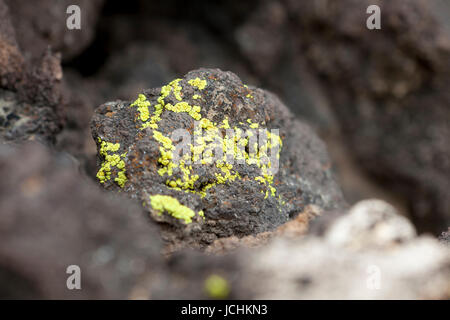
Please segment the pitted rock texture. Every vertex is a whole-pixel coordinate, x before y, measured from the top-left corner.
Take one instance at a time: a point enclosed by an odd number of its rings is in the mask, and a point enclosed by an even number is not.
[[[51,107],[43,105],[38,107],[36,104],[31,104],[21,100],[17,93],[7,90],[0,89],[0,140],[7,142],[17,142],[25,140],[31,140],[38,139],[44,142],[49,142],[54,140],[54,135],[60,130],[59,121],[54,111]]]
[[[325,209],[332,209],[343,204],[341,193],[333,179],[327,154],[322,143],[308,126],[295,119],[275,95],[263,90],[247,86],[234,74],[216,69],[200,69],[189,73],[182,79],[177,79],[163,87],[144,91],[135,102],[118,101],[106,103],[98,108],[92,120],[91,129],[99,151],[97,177],[107,190],[124,191],[134,198],[139,199],[155,220],[159,221],[167,240],[173,243],[183,238],[182,245],[205,246],[217,239],[234,235],[240,237],[271,230],[299,214],[310,203]],[[227,127],[237,132],[253,129],[267,132],[273,129],[279,129],[278,137],[274,134],[266,146],[273,167],[277,159],[271,153],[279,144],[279,171],[272,176],[268,170],[269,165],[250,163],[252,147],[248,147],[241,155],[245,159],[244,163],[238,163],[239,151],[235,152],[233,164],[213,160],[208,162],[208,135],[224,138]],[[201,126],[203,130],[203,163],[195,161],[195,144],[189,148],[194,151],[189,157],[181,160],[192,160],[190,164],[185,163],[173,164],[173,149],[177,142],[170,139],[172,133],[178,129],[186,129],[197,142],[196,134]],[[248,139],[247,146],[253,144]]]
[[[32,59],[27,59],[27,54],[20,50],[17,39],[18,32],[13,26],[10,10],[3,0],[0,0],[0,141],[13,142],[38,139],[47,142],[54,142],[56,134],[60,131],[64,121],[64,107],[60,86],[62,78],[62,69],[60,63],[60,56],[47,48]]]

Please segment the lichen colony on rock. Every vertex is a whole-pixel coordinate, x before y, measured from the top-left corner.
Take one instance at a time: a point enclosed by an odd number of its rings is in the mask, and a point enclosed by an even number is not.
[[[303,211],[305,205],[313,203],[325,208],[335,207],[342,203],[341,194],[330,173],[327,156],[322,144],[305,124],[293,119],[286,107],[272,93],[244,85],[236,75],[216,69],[201,69],[189,72],[184,78],[174,80],[161,88],[145,90],[132,103],[119,101],[105,104],[98,108],[92,120],[92,132],[98,147],[99,169],[97,175],[99,182],[107,189],[127,192],[132,198],[137,198],[166,231],[168,240],[182,239],[201,247],[219,238],[233,235],[242,236],[273,229]],[[183,139],[189,139],[182,149],[178,148]],[[186,135],[175,135],[181,129]],[[305,162],[305,157],[314,161]]]

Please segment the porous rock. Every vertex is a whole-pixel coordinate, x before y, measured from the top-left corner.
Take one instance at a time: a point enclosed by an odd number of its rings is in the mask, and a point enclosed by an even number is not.
[[[449,152],[447,138],[450,134],[449,92],[447,85],[450,73],[450,4],[441,0],[429,1],[423,0],[397,1],[382,0],[304,1],[289,0],[279,1],[264,0],[258,2],[234,32],[234,41],[264,85],[280,95],[293,111],[312,122],[331,146],[329,150],[340,169],[349,164],[355,164],[354,177],[365,179],[356,187],[346,183],[359,183],[342,169],[341,185],[349,200],[358,200],[370,197],[382,197],[401,204],[411,214],[412,220],[419,232],[432,232],[437,236],[449,222]],[[380,6],[381,29],[369,30],[365,24],[371,15],[366,12],[370,5]],[[363,191],[367,173],[371,183],[389,191],[384,194],[374,189]],[[338,140],[348,147],[340,152]]]
[[[234,236],[240,237],[271,230],[301,213],[306,205],[314,204],[324,209],[332,209],[343,204],[341,193],[332,176],[331,167],[324,146],[308,126],[295,119],[275,95],[263,90],[244,85],[236,75],[216,69],[200,69],[189,73],[182,79],[177,79],[164,87],[147,90],[133,103],[122,101],[108,102],[98,108],[92,120],[91,128],[99,153],[99,169],[97,177],[107,190],[126,191],[131,197],[139,199],[155,220],[159,221],[166,239],[172,244],[204,247],[218,238]],[[279,135],[272,138],[267,151],[268,156],[280,137],[279,170],[273,176],[260,164],[249,164],[248,157],[243,163],[225,164],[219,161],[193,162],[189,164],[172,165],[174,141],[169,138],[175,129],[185,129],[195,137],[199,127],[205,128],[205,140],[209,132],[224,137],[226,128],[246,130],[257,128],[265,132],[271,129],[279,129]],[[241,157],[250,155],[250,148]],[[189,156],[194,160],[195,152]]]
[[[64,121],[63,105],[61,97],[60,84],[62,77],[62,72],[59,55],[55,54],[49,49],[45,50],[32,61],[27,60],[22,53],[16,39],[17,33],[12,24],[10,12],[4,1],[0,0],[0,141],[14,141],[31,140],[37,138],[46,142],[53,142],[56,134],[60,131]]]

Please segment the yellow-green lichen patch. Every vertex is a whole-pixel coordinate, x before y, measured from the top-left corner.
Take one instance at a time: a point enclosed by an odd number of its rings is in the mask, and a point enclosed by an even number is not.
[[[267,143],[259,147],[258,153],[256,159],[256,164],[261,170],[261,176],[254,177],[256,178],[254,179],[267,187],[265,194],[266,199],[269,195],[274,196],[276,195],[276,190],[273,186],[274,175],[270,174],[270,170],[272,166],[271,162],[265,163],[261,162],[261,157],[268,157],[266,152],[270,149],[277,148],[278,152],[276,156],[278,160],[279,158],[282,145],[282,141],[279,135],[266,131],[267,137]]]
[[[172,81],[167,85],[162,87],[161,90],[161,94],[159,98],[158,99],[158,104],[159,102],[162,106],[163,105],[165,104],[164,99],[168,96],[169,96],[172,91],[175,97],[178,101],[182,101],[182,96],[181,94],[182,88],[179,84],[179,82],[183,79],[176,79]]]
[[[100,149],[99,153],[104,159],[99,170],[96,175],[101,184],[111,179],[111,171],[114,166],[119,170],[117,176],[114,180],[122,189],[127,180],[125,173],[125,163],[123,159],[126,155],[126,153],[119,154],[115,153],[120,149],[120,144],[103,141],[99,137],[98,140],[100,143]]]
[[[160,117],[163,111],[163,106],[160,104],[156,104],[154,107],[155,110],[154,110],[153,114],[150,119],[151,120],[146,122],[142,125],[141,129],[149,128],[153,129],[157,129],[158,127],[157,123],[162,119]]]
[[[154,105],[154,111],[152,117],[146,117],[144,121],[141,115],[141,120],[144,122],[141,129],[149,128],[153,129],[157,129],[158,127],[157,123],[161,120],[161,115],[164,109],[165,104],[166,106],[165,100],[172,92],[174,96],[178,101],[182,101],[182,87],[178,84],[182,79],[175,79],[168,84],[162,87],[160,95],[157,100],[158,103]],[[167,108],[169,109],[173,106],[171,105]],[[150,119],[150,121],[146,121]]]
[[[149,101],[148,102],[144,94],[139,94],[138,99],[133,102],[130,106],[130,107],[137,106],[138,112],[139,112],[141,121],[145,122],[149,119],[150,115],[149,109],[148,109],[151,105]]]
[[[162,167],[158,169],[158,174],[162,177],[167,175],[166,184],[168,188],[198,194],[202,197],[206,196],[207,190],[219,184],[231,183],[237,179],[241,179],[239,172],[234,169],[232,164],[227,164],[227,158],[230,152],[234,160],[244,161],[248,165],[256,165],[261,171],[261,175],[256,179],[265,189],[265,198],[276,195],[276,191],[273,185],[273,176],[269,174],[270,162],[265,163],[261,160],[270,148],[274,147],[274,138],[258,149],[257,143],[253,149],[257,151],[247,152],[245,148],[249,148],[249,139],[254,135],[251,129],[260,128],[260,124],[247,119],[248,129],[233,128],[235,135],[231,138],[222,136],[224,129],[232,129],[227,116],[218,124],[202,117],[200,105],[191,105],[183,99],[182,87],[180,83],[181,79],[176,79],[162,87],[153,114],[149,119],[145,110],[151,104],[146,100],[144,95],[140,95],[133,105],[138,105],[141,120],[145,118],[142,128],[152,128],[153,137],[160,145],[160,156],[158,160]],[[173,160],[173,153],[175,149],[170,138],[165,136],[162,132],[156,130],[162,114],[165,110],[177,113],[186,113],[195,120],[199,121],[194,130],[194,143],[190,145],[191,155],[184,155],[176,164]],[[194,184],[200,178],[193,170],[191,163],[206,165],[214,165],[217,169],[213,174],[215,181],[209,182],[200,189],[195,189]],[[207,86],[206,80],[196,78],[187,82],[192,86],[202,90]],[[221,148],[223,152],[223,159],[214,159],[214,150]],[[165,99],[172,94],[178,102],[174,104],[167,103]],[[271,133],[265,129],[267,136],[271,138]],[[196,93],[192,99],[201,98]],[[280,148],[277,155],[279,159]]]
[[[203,80],[197,77],[197,78],[189,80],[188,82],[191,86],[196,87],[200,90],[202,90],[206,87],[207,83],[207,81],[205,80]]]
[[[176,148],[172,144],[171,139],[165,136],[160,132],[156,130],[153,130],[153,138],[160,143],[160,157],[158,161],[163,167],[157,171],[162,176],[167,173],[170,177],[174,168],[178,166],[172,161],[173,157],[173,150]]]
[[[157,99],[157,103],[154,107],[154,114],[150,118],[149,114],[147,104],[144,105],[147,106],[147,113],[144,114],[145,120],[143,120],[142,115],[144,111],[139,110],[141,115],[141,120],[144,122],[141,128],[142,129],[148,128],[155,129],[159,128],[157,123],[161,120],[161,115],[164,109],[166,109],[170,111],[179,113],[182,112],[188,113],[192,118],[196,120],[200,120],[201,116],[200,112],[201,110],[200,106],[195,105],[191,106],[188,102],[182,101],[183,92],[182,94],[182,87],[179,83],[182,79],[175,79],[168,84],[162,87],[160,95]],[[165,99],[172,93],[179,102],[174,105],[166,103]],[[139,105],[145,103],[142,99],[141,94],[134,104]],[[202,87],[203,86],[203,82],[200,83],[194,82]],[[201,97],[198,95],[194,95],[195,100],[196,99]],[[149,117],[151,121],[147,121]],[[141,108],[144,110],[144,107]],[[205,83],[206,86],[206,80]]]
[[[247,119],[247,121],[249,124],[250,128],[255,129],[259,127],[259,124],[257,123],[253,123],[251,119]]]
[[[226,299],[229,295],[231,289],[229,284],[227,280],[223,277],[219,275],[214,274],[212,275],[211,275],[205,280],[204,285],[204,289],[207,294],[210,298],[219,299]]]
[[[230,129],[229,120],[227,115],[224,120],[223,118],[222,125],[219,126],[219,128],[228,129]]]
[[[180,204],[178,200],[170,196],[162,195],[155,195],[150,197],[150,203],[153,209],[157,211],[160,216],[164,212],[166,212],[175,218],[183,220],[187,224],[191,223],[194,216],[195,218],[195,212],[191,209],[181,204]]]

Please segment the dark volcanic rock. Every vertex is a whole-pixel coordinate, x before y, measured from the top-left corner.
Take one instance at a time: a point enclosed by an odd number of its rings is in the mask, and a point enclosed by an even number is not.
[[[38,138],[48,142],[53,142],[55,134],[59,132],[64,121],[63,106],[61,99],[60,83],[62,78],[62,73],[59,56],[52,53],[49,49],[44,51],[31,62],[24,58],[16,40],[17,33],[13,27],[8,9],[3,0],[0,0],[0,141],[17,141]]]
[[[0,2],[0,76],[0,86],[7,88],[14,88],[21,80],[23,76],[24,60],[17,44],[14,29],[9,18],[9,9],[2,0]]]
[[[216,69],[198,69],[162,88],[146,90],[135,103],[118,101],[107,103],[98,108],[92,120],[92,131],[99,150],[99,171],[97,176],[106,189],[126,191],[132,198],[138,198],[144,206],[161,225],[169,242],[181,239],[180,245],[204,246],[219,238],[235,235],[239,237],[274,229],[300,213],[307,204],[315,204],[324,209],[339,207],[343,203],[340,191],[332,177],[330,165],[324,146],[308,126],[293,118],[285,106],[271,93],[244,85],[236,75]],[[244,131],[255,128],[265,132],[271,129],[278,129],[282,144],[278,172],[272,175],[268,164],[260,163],[251,156],[254,149],[252,140],[245,140]],[[237,132],[241,129],[241,138],[234,138],[243,147],[231,152],[234,163],[223,162],[221,156],[214,158],[208,157],[208,149],[213,148],[217,137],[222,151],[227,127]],[[194,137],[196,145],[191,145],[186,148],[195,152],[181,159],[187,163],[176,164],[173,160],[178,139],[170,137],[176,129],[185,129]],[[267,146],[270,164],[275,169],[278,162],[275,150],[280,141],[275,133]],[[203,155],[203,162],[196,161],[195,149]],[[195,133],[205,128],[200,144]],[[259,153],[264,152],[263,143],[259,143]],[[245,160],[238,163],[239,156]]]
[[[24,140],[43,139],[43,141],[53,141],[55,133],[59,132],[58,120],[52,108],[45,106],[39,108],[32,104],[21,101],[17,94],[11,91],[0,89],[0,141],[12,141],[16,142]]]
[[[450,145],[447,140],[450,135],[450,92],[447,87],[450,80],[450,30],[445,28],[450,16],[448,5],[436,10],[435,1],[377,1],[381,8],[381,30],[367,30],[366,25],[366,9],[374,1],[345,0],[338,3],[313,1],[286,1],[291,23],[291,29],[297,36],[295,45],[305,57],[307,64],[319,80],[341,125],[345,139],[359,163],[374,177],[407,199],[414,223],[420,232],[432,231],[437,235],[450,222]]]
[[[234,31],[234,41],[264,86],[279,94],[294,112],[309,120],[327,137],[342,128],[343,138],[358,167],[369,173],[370,180],[392,191],[388,198],[404,199],[418,231],[433,231],[436,235],[449,221],[450,204],[448,195],[450,170],[449,163],[450,148],[446,140],[450,134],[449,91],[446,84],[450,81],[450,6],[447,1],[412,0],[408,1],[372,1],[347,0],[336,2],[283,0],[279,2],[268,0],[259,3]],[[366,29],[367,7],[377,3],[381,8],[381,30]],[[355,190],[346,190],[350,195]]]
[[[51,153],[39,144],[26,144],[19,148],[0,145],[0,173],[2,177],[0,188],[0,298],[7,298],[129,298],[144,272],[153,273],[160,267],[160,237],[140,208],[131,201],[118,195],[111,197],[78,173],[69,157]],[[66,286],[67,275],[66,268],[70,265],[78,265],[81,269],[81,290],[68,290]]]

